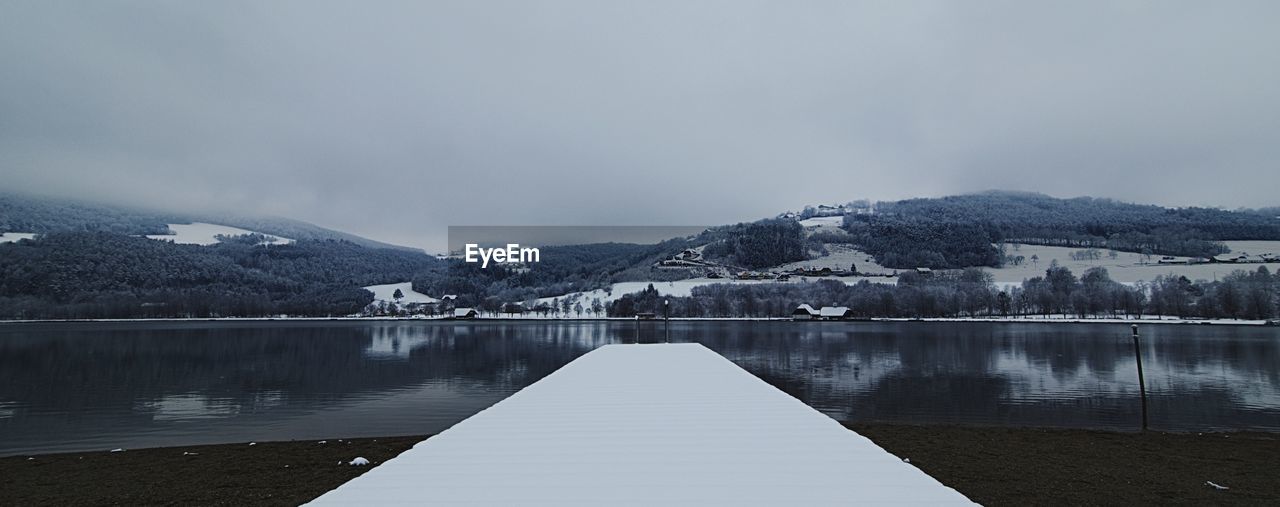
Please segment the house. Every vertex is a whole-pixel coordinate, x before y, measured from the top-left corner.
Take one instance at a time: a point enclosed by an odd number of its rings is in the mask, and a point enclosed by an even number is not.
[[[931,275],[933,271],[929,268],[925,267],[918,267],[916,268],[915,269],[916,273],[922,275]]]
[[[776,279],[776,280],[780,282],[784,282],[789,281],[791,276],[788,274],[784,273],[779,275]]]
[[[822,307],[819,311],[819,318],[822,320],[843,320],[849,318],[851,315],[851,310],[847,307],[840,306],[838,307]]]
[[[458,308],[454,310],[453,319],[475,319],[479,317],[478,312],[473,308]]]
[[[765,273],[756,272],[748,271],[744,271],[735,276],[740,280],[765,280],[771,278],[769,274]]]
[[[683,260],[688,261],[699,260],[701,257],[701,253],[696,250],[692,249],[686,249],[681,252],[675,255],[674,260]]]
[[[511,314],[522,314],[526,312],[526,310],[523,304],[518,302],[508,303],[504,304],[502,309],[502,313]]]
[[[793,312],[792,316],[793,320],[812,320],[818,318],[819,312],[807,304],[800,304]]]
[[[635,315],[636,320],[652,320],[656,319],[656,314],[652,312],[637,312]]]
[[[456,301],[456,300],[458,296],[456,295],[451,294],[447,294],[442,296],[441,295],[440,301],[443,302],[447,301],[451,303]]]

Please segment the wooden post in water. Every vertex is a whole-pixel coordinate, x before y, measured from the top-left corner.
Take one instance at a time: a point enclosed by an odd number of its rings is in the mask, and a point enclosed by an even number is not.
[[[664,299],[664,327],[665,337],[664,341],[667,343],[670,343],[669,328],[669,299]]]
[[[1141,358],[1141,350],[1139,340],[1138,324],[1132,324],[1132,336],[1136,361],[1140,391],[1142,422],[1142,431],[1148,430],[1148,405],[1145,390],[1145,381]]]

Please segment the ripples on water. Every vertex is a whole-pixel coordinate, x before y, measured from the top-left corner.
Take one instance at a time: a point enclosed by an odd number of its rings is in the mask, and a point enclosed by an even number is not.
[[[503,323],[345,322],[200,322],[196,323],[79,323],[0,326],[0,455],[41,452],[263,440],[278,440],[435,433],[490,405],[604,343],[667,340],[667,329],[662,322],[507,322]],[[670,340],[701,342],[769,382],[839,420],[1132,429],[1139,420],[1136,373],[1127,325],[1096,324],[688,322],[671,323]],[[1144,356],[1153,428],[1171,430],[1280,429],[1280,333],[1272,327],[1144,325]]]

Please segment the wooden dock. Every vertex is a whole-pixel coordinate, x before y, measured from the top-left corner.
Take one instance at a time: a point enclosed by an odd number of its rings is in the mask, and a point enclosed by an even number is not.
[[[967,498],[796,399],[771,386],[699,344],[607,345],[587,354],[532,385],[313,501],[315,505],[387,504],[504,505],[610,505],[731,504],[735,505],[972,504]]]

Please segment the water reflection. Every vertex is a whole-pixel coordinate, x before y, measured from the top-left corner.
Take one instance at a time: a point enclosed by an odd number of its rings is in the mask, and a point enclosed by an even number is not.
[[[429,323],[419,322],[211,323],[91,323],[0,326],[0,454],[255,440],[326,438],[438,432],[544,376],[586,352],[607,343],[668,340],[664,323],[587,322]],[[1030,425],[1128,429],[1138,424],[1137,383],[1126,325],[718,322],[675,322],[670,325],[670,340],[701,342],[776,386],[839,420]],[[1152,428],[1176,430],[1280,428],[1280,332],[1256,327],[1147,325],[1143,328]]]
[[[674,333],[713,348],[759,376],[827,414],[840,420],[933,423],[997,424],[1129,429],[1136,427],[1140,417],[1136,371],[1126,326],[1098,325],[891,323],[841,324],[733,323],[714,329],[691,327]],[[1151,427],[1174,430],[1229,429],[1280,429],[1280,340],[1276,330],[1252,327],[1144,325],[1144,357],[1151,407]]]
[[[436,433],[611,340],[600,323],[486,326],[482,324],[422,325],[391,323],[266,323],[244,324],[204,323],[196,324],[86,324],[0,327],[0,434],[0,454],[43,451],[169,445],[186,443]]]

